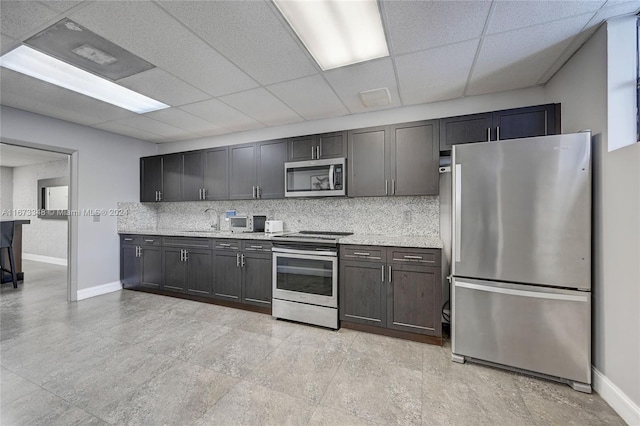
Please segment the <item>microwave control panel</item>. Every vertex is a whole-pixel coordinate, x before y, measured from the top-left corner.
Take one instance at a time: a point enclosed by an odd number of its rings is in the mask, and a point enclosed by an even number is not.
[[[334,180],[335,190],[339,190],[343,189],[343,170],[342,166],[336,166],[334,172]]]

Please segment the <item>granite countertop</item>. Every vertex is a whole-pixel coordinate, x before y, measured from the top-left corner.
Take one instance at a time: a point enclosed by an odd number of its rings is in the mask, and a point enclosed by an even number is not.
[[[435,236],[398,236],[376,235],[355,234],[340,239],[340,244],[345,245],[372,245],[423,248],[443,248],[443,243],[439,237]],[[233,233],[229,231],[190,231],[167,229],[161,230],[139,230],[119,231],[118,234],[147,235],[191,237],[218,238],[243,239],[271,240],[274,235],[278,235],[283,233],[266,234],[264,233]]]

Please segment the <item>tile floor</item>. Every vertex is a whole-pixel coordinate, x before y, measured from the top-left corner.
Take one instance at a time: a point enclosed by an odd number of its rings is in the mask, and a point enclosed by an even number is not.
[[[26,261],[27,281],[16,290],[6,283],[0,289],[1,368],[0,421],[1,425],[210,425],[221,424],[268,425],[454,424],[529,425],[580,425],[625,424],[599,396],[578,393],[563,385],[482,366],[450,362],[450,346],[438,347],[347,330],[333,331],[276,320],[266,315],[127,290],[72,303],[65,302],[66,287],[65,268]]]

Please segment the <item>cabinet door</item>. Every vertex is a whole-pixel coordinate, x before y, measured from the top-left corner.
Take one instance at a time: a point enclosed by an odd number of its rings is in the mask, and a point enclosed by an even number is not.
[[[261,306],[270,306],[272,295],[272,258],[271,254],[265,253],[243,253],[244,257],[244,265],[242,268],[242,281],[243,285],[242,298],[243,303],[251,304]]]
[[[212,293],[212,254],[211,250],[205,250],[187,249],[186,288],[187,293],[203,296],[210,296]]]
[[[120,277],[121,283],[126,287],[136,287],[140,282],[140,258],[137,258],[138,246],[134,245],[129,245],[123,244],[121,246]]]
[[[347,181],[348,195],[352,197],[359,196],[383,196],[388,195],[388,185],[385,156],[385,145],[388,131],[387,127],[372,128],[348,131],[348,171],[349,180]]]
[[[182,154],[172,154],[163,156],[162,175],[162,196],[161,201],[181,201],[181,195],[183,163]]]
[[[497,134],[493,137],[501,140],[508,139],[541,136],[560,133],[559,128],[556,128],[556,105],[551,104],[493,112],[493,119],[494,125]]]
[[[140,286],[149,288],[158,289],[162,286],[162,249],[159,247],[148,247],[142,246],[141,251],[142,255],[141,260],[141,279]]]
[[[204,153],[202,152],[183,153],[183,162],[182,185],[181,197],[182,201],[196,201],[200,200],[201,189],[204,189]]]
[[[204,175],[205,200],[225,200],[229,199],[229,186],[228,147],[222,147],[206,151],[205,155],[206,163]]]
[[[284,165],[287,159],[287,144],[285,140],[270,141],[257,143],[257,174],[258,198],[265,199],[271,199],[284,198]]]
[[[439,120],[439,137],[440,151],[451,151],[453,145],[460,144],[490,141],[493,124],[492,113],[486,113],[444,118]]]
[[[386,268],[384,263],[370,262],[348,261],[340,260],[339,291],[340,296],[339,311],[340,320],[366,324],[381,327],[386,327],[386,293],[387,289],[386,280]]]
[[[309,136],[304,136],[292,138],[289,141],[288,157],[288,161],[301,161],[315,159],[315,150],[317,145],[316,140],[316,136],[311,135]]]
[[[182,260],[182,249],[173,247],[163,247],[163,289],[168,291],[183,292],[185,285],[185,267],[186,263]]]
[[[229,151],[230,181],[230,192],[229,199],[250,199],[254,198],[254,188],[256,185],[256,161],[255,144],[245,144],[247,145],[230,146]]]
[[[238,265],[238,256],[239,252],[231,251],[214,251],[213,274],[213,296],[218,299],[241,302],[241,269]]]
[[[388,157],[391,181],[390,186],[390,195],[404,196],[437,195],[439,188],[439,165],[438,120],[425,121],[391,126],[389,149]]]
[[[347,148],[346,137],[346,132],[337,132],[333,133],[323,134],[317,136],[317,153],[320,159],[335,158],[340,158],[347,157],[346,148]]]
[[[140,174],[141,178],[140,187],[140,202],[153,202],[157,201],[156,196],[158,191],[162,190],[162,156],[156,156],[154,157],[140,158]]]
[[[441,284],[440,269],[415,265],[392,263],[390,276],[387,277],[389,284],[387,298],[387,319],[386,324],[388,328],[422,334],[441,336]]]

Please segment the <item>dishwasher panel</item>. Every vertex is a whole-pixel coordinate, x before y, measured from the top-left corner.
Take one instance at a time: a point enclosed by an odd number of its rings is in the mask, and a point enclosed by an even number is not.
[[[453,308],[452,351],[455,356],[468,357],[529,371],[587,385],[591,385],[591,293],[579,291],[508,283],[503,283],[454,277],[453,284]]]

